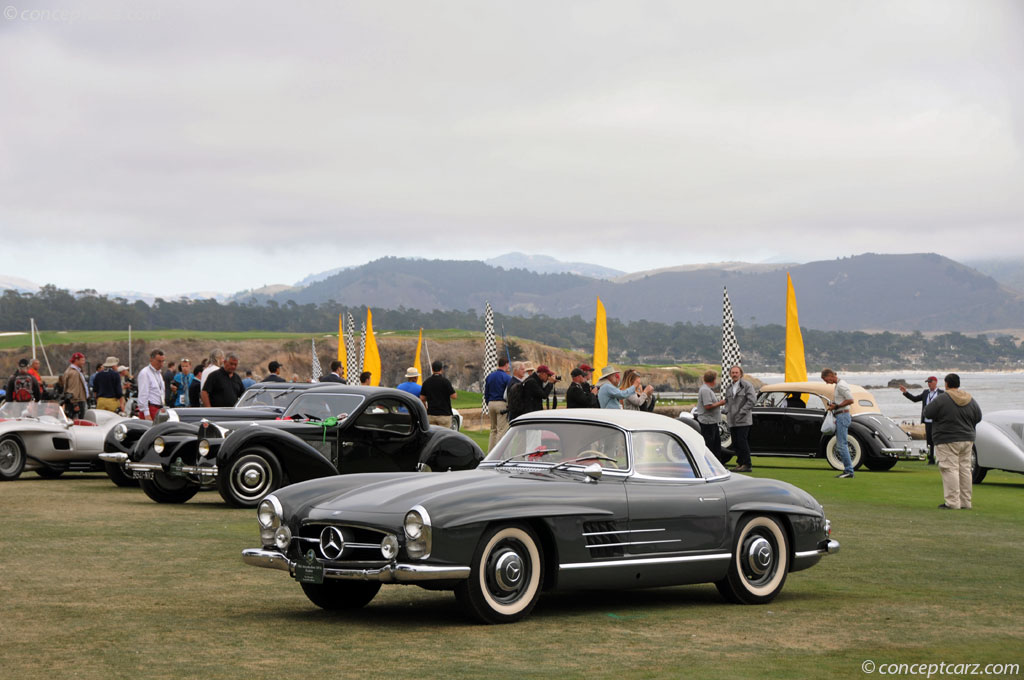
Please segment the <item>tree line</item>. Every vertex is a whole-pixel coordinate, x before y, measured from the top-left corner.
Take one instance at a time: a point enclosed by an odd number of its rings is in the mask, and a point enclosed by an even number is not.
[[[108,330],[131,327],[137,330],[182,329],[200,331],[272,331],[322,333],[336,330],[339,311],[349,311],[357,320],[365,317],[366,307],[347,307],[331,300],[323,304],[250,300],[246,302],[158,298],[151,304],[102,295],[93,290],[71,291],[47,285],[34,294],[7,290],[0,297],[0,330],[27,329],[31,317],[45,330]],[[915,366],[1002,369],[1024,367],[1024,351],[1010,335],[972,336],[951,332],[927,337],[916,331],[911,334],[802,330],[808,368],[829,365],[850,370]],[[608,319],[609,360],[634,364],[719,363],[721,348],[721,327],[688,323],[669,324],[645,321],[625,322]],[[558,347],[592,351],[594,334],[593,320],[580,317],[556,318],[541,315],[524,317],[495,314],[496,332]],[[483,313],[475,310],[433,310],[428,312],[400,307],[394,310],[373,309],[375,328],[393,330],[440,329],[483,330]],[[735,328],[746,365],[762,371],[782,371],[785,345],[785,328],[780,325],[755,325]]]

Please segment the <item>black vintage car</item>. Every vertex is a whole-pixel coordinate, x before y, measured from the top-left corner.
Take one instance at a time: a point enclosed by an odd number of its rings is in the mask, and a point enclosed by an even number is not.
[[[170,422],[156,425],[142,435],[123,467],[139,481],[145,493],[156,502],[183,503],[195,495],[202,485],[214,482],[225,502],[238,507],[254,507],[264,496],[288,484],[321,477],[372,471],[437,471],[474,468],[483,458],[483,452],[469,437],[449,429],[430,426],[421,400],[401,390],[329,383],[312,386],[297,396],[278,420],[237,419],[232,421],[205,419],[198,423]]]
[[[753,424],[750,429],[748,442],[753,456],[824,458],[832,468],[840,471],[844,469],[834,434],[822,434],[821,429],[826,407],[832,400],[834,386],[823,382],[791,382],[764,385],[760,389],[752,414]],[[874,471],[890,470],[900,459],[921,459],[924,454],[897,424],[881,412],[873,395],[862,387],[850,384],[854,402],[850,407],[852,419],[847,439],[852,465],[857,470],[863,465]],[[723,420],[721,430],[724,463],[733,456],[730,433]],[[692,413],[682,413],[679,419],[699,431]]]
[[[139,483],[134,476],[124,470],[123,464],[128,461],[139,439],[154,426],[168,422],[198,423],[204,420],[223,422],[242,420],[247,422],[257,420],[270,420],[279,418],[300,393],[319,384],[267,382],[255,384],[245,391],[233,407],[162,408],[153,421],[132,418],[124,421],[110,430],[105,437],[103,452],[100,456],[108,476],[117,486],[135,486]]]
[[[289,486],[263,499],[257,513],[262,547],[242,551],[246,564],[285,571],[292,576],[315,605],[328,609],[353,609],[369,604],[383,583],[415,584],[430,589],[450,589],[471,616],[489,624],[516,621],[529,613],[543,590],[619,589],[713,582],[728,601],[752,604],[768,603],[780,592],[789,573],[805,569],[839,549],[820,504],[807,492],[780,481],[733,476],[709,453],[699,433],[668,417],[644,412],[576,408],[567,411],[540,411],[519,417],[477,470],[440,475],[372,474],[326,478]]]

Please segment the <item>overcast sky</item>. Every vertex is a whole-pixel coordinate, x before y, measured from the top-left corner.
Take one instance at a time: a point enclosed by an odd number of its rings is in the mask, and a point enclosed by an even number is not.
[[[0,273],[74,289],[135,290],[167,295],[196,290],[234,291],[274,283],[292,283],[311,273],[391,255],[480,260],[516,249],[630,271],[705,261],[817,260],[868,252],[936,252],[957,259],[1024,256],[1024,3],[1014,0],[654,2],[435,2],[94,2],[4,0],[0,37]]]

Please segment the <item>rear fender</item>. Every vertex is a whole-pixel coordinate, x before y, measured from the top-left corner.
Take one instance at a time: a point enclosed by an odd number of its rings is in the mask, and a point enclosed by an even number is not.
[[[442,428],[431,428],[426,441],[419,456],[419,464],[429,466],[432,471],[461,470],[474,469],[484,457],[484,453],[476,443],[467,436],[459,432]]]

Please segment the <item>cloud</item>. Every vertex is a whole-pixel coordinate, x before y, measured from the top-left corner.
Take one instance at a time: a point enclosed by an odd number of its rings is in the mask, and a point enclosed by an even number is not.
[[[1024,218],[1022,143],[1024,10],[1014,2],[943,2],[640,3],[295,3],[177,4],[140,17],[134,4],[103,3],[76,22],[16,20],[0,24],[0,128],[11,132],[0,139],[0,226],[6,234],[29,235],[44,253],[77,236],[82,269],[60,272],[78,287],[99,286],[86,262],[114,244],[131,259],[184,247],[221,247],[247,265],[221,272],[183,262],[178,266],[193,288],[243,288],[277,281],[256,270],[286,259],[293,269],[282,280],[383,255],[486,257],[517,248],[635,269],[708,259],[813,259],[860,252],[936,251],[954,257],[1024,254],[1024,240],[1005,238]],[[159,272],[138,271],[139,287],[161,285]]]

